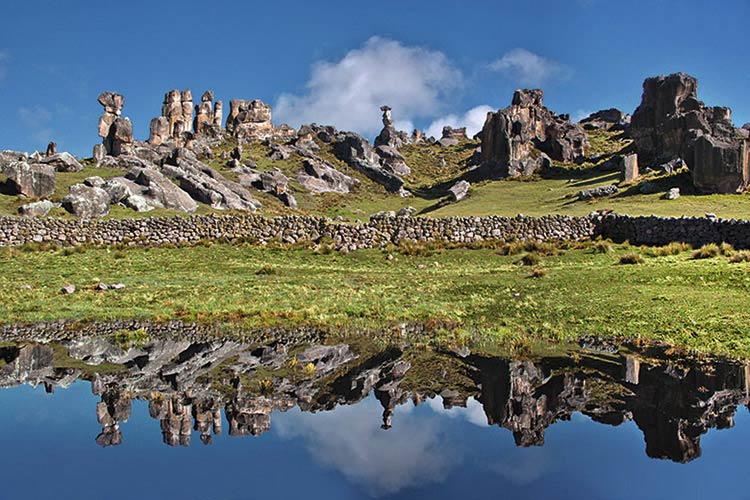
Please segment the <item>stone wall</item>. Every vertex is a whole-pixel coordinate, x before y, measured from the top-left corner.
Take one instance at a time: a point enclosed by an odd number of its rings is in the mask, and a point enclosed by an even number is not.
[[[274,240],[290,243],[309,241],[329,243],[338,250],[348,251],[404,241],[447,241],[463,243],[486,240],[581,240],[601,236],[621,242],[627,240],[634,244],[662,245],[674,241],[688,242],[696,246],[712,242],[729,242],[737,248],[750,248],[750,221],[729,220],[710,218],[679,218],[635,217],[616,215],[581,217],[554,215],[539,217],[464,217],[436,218],[377,216],[365,223],[352,224],[335,222],[327,218],[292,216],[269,218],[253,215],[202,216],[104,220],[10,217],[0,217],[0,246],[16,246],[34,242],[51,242],[63,245],[93,244],[102,245],[123,243],[132,246],[143,245],[183,244],[205,240],[251,240],[262,244]]]

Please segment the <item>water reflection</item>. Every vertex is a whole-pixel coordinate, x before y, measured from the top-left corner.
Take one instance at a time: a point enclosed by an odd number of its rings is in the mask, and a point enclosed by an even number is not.
[[[617,426],[632,419],[644,435],[647,456],[685,463],[701,456],[700,439],[709,429],[733,427],[736,407],[748,404],[748,364],[727,360],[690,358],[632,346],[609,352],[589,349],[537,359],[511,359],[467,352],[435,352],[401,346],[378,349],[365,345],[272,342],[267,345],[251,345],[232,340],[193,342],[177,340],[150,340],[140,346],[123,348],[110,338],[99,337],[45,344],[17,342],[0,346],[0,387],[8,388],[23,384],[42,385],[49,394],[78,380],[90,381],[93,393],[101,399],[94,410],[102,431],[94,439],[103,447],[120,445],[125,438],[120,424],[130,418],[132,400],[147,400],[149,417],[159,421],[163,442],[170,446],[189,446],[195,430],[203,444],[211,444],[214,436],[226,432],[231,436],[257,436],[270,430],[272,413],[297,407],[300,411],[278,430],[288,436],[305,436],[314,441],[318,454],[342,470],[369,471],[401,485],[406,477],[418,479],[440,475],[451,459],[438,453],[435,430],[426,425],[408,428],[409,439],[366,439],[384,431],[358,416],[356,406],[331,412],[334,408],[352,406],[372,394],[382,407],[382,429],[397,428],[407,409],[425,402],[436,409],[463,408],[447,415],[461,415],[473,424],[497,426],[510,430],[518,447],[543,446],[546,428],[579,412],[602,424]],[[519,478],[518,464],[499,464],[497,472]],[[363,459],[383,466],[364,468],[357,461]],[[421,460],[419,472],[403,465]],[[347,440],[357,440],[357,447],[347,446]],[[223,430],[222,410],[229,426]]]

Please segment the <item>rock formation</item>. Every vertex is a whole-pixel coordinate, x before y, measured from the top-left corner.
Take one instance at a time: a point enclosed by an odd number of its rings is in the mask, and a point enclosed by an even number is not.
[[[195,106],[195,117],[193,130],[197,134],[205,134],[216,135],[217,130],[221,128],[222,114],[223,105],[221,101],[214,102],[214,91],[208,90],[201,96],[201,103]]]
[[[17,194],[32,198],[43,198],[51,196],[54,192],[55,186],[55,170],[52,166],[36,163],[29,163],[28,159],[21,158],[15,161],[1,162],[2,172],[7,178],[7,182],[13,192]]]
[[[404,132],[397,131],[395,128],[391,113],[391,107],[383,105],[380,109],[383,112],[382,116],[383,128],[379,134],[375,139],[374,144],[376,147],[381,146],[387,146],[391,148],[397,149],[409,141],[408,135]]]
[[[571,123],[567,115],[557,115],[545,107],[542,102],[543,92],[538,89],[532,90],[524,89],[515,91],[511,106],[493,113],[489,113],[480,135],[482,143],[481,152],[481,162],[495,166],[495,174],[500,177],[523,175],[530,175],[549,163],[550,159],[563,162],[575,162],[583,159],[589,141],[581,125]]]
[[[98,126],[99,136],[103,138],[102,146],[95,147],[94,152],[94,157],[99,161],[104,155],[117,156],[124,154],[128,154],[131,150],[133,142],[133,134],[132,125],[129,118],[122,118],[121,115],[124,104],[124,96],[111,92],[104,92],[98,96],[98,101],[104,108],[104,114],[100,117]]]
[[[249,142],[266,139],[273,136],[274,128],[271,119],[271,106],[259,100],[254,100],[250,101],[237,99],[230,100],[230,109],[226,125],[227,132],[237,139],[241,142]]]
[[[441,138],[438,142],[443,146],[454,146],[468,139],[465,127],[455,129],[449,126],[443,126]]]
[[[69,194],[64,197],[62,201],[63,208],[72,214],[82,218],[103,217],[108,215],[111,201],[110,197],[106,191],[100,187],[95,187],[84,184],[74,184],[70,189]]]
[[[612,130],[610,131],[624,130],[631,124],[631,115],[625,113],[616,108],[604,109],[591,114],[579,122],[586,130]]]
[[[747,189],[750,178],[750,146],[746,135],[734,128],[731,118],[731,109],[724,107],[708,107],[697,98],[698,81],[684,72],[670,75],[647,78],[644,82],[641,103],[633,115],[629,132],[642,163],[649,167],[679,157],[686,162],[691,172],[694,186],[702,192],[731,193]]]
[[[298,173],[297,181],[306,189],[313,193],[317,193],[334,192],[344,194],[349,193],[353,187],[360,183],[359,181],[336,170],[333,166],[321,159],[317,158],[313,159],[307,157],[303,162],[303,170]]]

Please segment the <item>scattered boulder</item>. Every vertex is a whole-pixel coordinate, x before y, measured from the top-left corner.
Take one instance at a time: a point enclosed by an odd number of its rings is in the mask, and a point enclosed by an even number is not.
[[[304,170],[298,173],[297,180],[301,186],[313,193],[317,193],[334,192],[344,194],[349,193],[353,187],[359,183],[359,181],[336,170],[333,166],[321,159],[304,158],[303,165]]]
[[[107,192],[103,189],[99,187],[91,187],[84,184],[76,184],[71,186],[69,194],[64,197],[62,201],[62,207],[70,213],[78,217],[87,218],[103,217],[108,215],[111,199]]]
[[[162,173],[155,168],[144,168],[134,167],[126,174],[126,179],[144,188],[137,193],[131,194],[138,194],[146,199],[149,204],[156,207],[192,213],[197,209],[197,203],[189,194],[181,189]]]
[[[60,293],[64,295],[72,294],[75,293],[76,289],[75,285],[71,284],[67,284],[61,288]]]
[[[679,198],[680,196],[680,188],[678,187],[673,187],[675,188],[670,188],[668,192],[666,193],[664,198],[668,200],[675,200]]]
[[[240,184],[244,186],[251,186],[264,192],[271,194],[276,197],[287,206],[294,209],[298,208],[296,200],[292,194],[288,192],[288,183],[289,179],[278,169],[272,171],[260,172],[247,168],[248,172],[240,175],[239,180]]]
[[[701,192],[732,193],[746,189],[750,180],[750,169],[747,151],[750,144],[738,134],[731,121],[731,109],[724,107],[708,107],[697,98],[698,80],[682,72],[670,75],[647,78],[644,82],[641,103],[633,115],[629,131],[641,160],[647,164],[653,165],[678,157],[682,158],[690,169],[694,186]]]
[[[495,174],[500,177],[523,175],[529,175],[542,168],[545,163],[550,160],[569,162],[581,161],[585,155],[585,148],[589,146],[588,139],[582,126],[570,122],[568,115],[557,115],[546,108],[542,103],[543,93],[540,89],[533,90],[523,89],[515,92],[511,106],[493,113],[489,113],[480,135],[482,143],[480,162],[495,166]]]
[[[449,193],[449,197],[452,201],[457,202],[462,200],[467,197],[470,186],[470,183],[464,180],[462,180],[453,185],[448,191]]]
[[[43,198],[51,196],[54,192],[55,186],[55,171],[52,166],[24,161],[15,161],[3,166],[3,174],[7,177],[9,185],[15,193],[32,198]]]
[[[380,145],[375,148],[375,152],[380,158],[384,168],[397,175],[409,175],[411,171],[410,167],[405,163],[405,159],[396,148],[388,145]]]
[[[615,185],[607,185],[591,189],[579,191],[577,196],[579,200],[584,201],[611,196],[619,192],[619,188]]]
[[[26,204],[19,207],[18,211],[20,215],[25,216],[33,217],[34,216],[46,216],[52,208],[57,208],[62,205],[59,203],[54,203],[48,200],[44,200],[40,201]]]

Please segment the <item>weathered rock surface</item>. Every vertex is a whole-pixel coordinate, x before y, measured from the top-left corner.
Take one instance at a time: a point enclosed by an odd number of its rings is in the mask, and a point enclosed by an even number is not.
[[[577,195],[580,200],[584,201],[611,196],[619,192],[619,188],[615,185],[607,185],[585,190],[579,191]]]
[[[341,132],[336,137],[336,141],[333,146],[335,155],[351,167],[375,182],[384,186],[388,191],[406,195],[403,187],[404,181],[396,175],[384,169],[378,156],[369,141],[358,134],[351,132]]]
[[[62,201],[63,208],[75,216],[83,218],[89,218],[104,217],[109,213],[110,203],[111,202],[109,194],[103,189],[98,187],[91,187],[84,184],[76,184],[71,186],[69,194],[64,197]]]
[[[251,186],[264,192],[271,194],[276,197],[286,205],[291,208],[297,208],[297,204],[296,200],[292,194],[288,192],[288,184],[289,180],[280,170],[266,171],[262,172],[248,168],[245,173],[239,175],[239,183],[244,186]]]
[[[21,206],[18,210],[19,214],[25,216],[44,216],[48,214],[51,209],[60,207],[62,205],[59,203],[55,203],[48,200],[44,200],[36,202],[30,203]]]
[[[120,117],[124,103],[124,96],[111,92],[104,92],[98,96],[98,101],[104,108],[104,114],[100,117],[98,130],[99,136],[103,138],[103,153],[107,155],[116,156],[129,153],[133,142],[133,136],[132,125],[129,119]],[[94,153],[94,157],[98,160],[102,153],[95,148]]]
[[[246,100],[234,99],[230,101],[230,108],[229,115],[227,118],[226,131],[241,142],[250,142],[258,140],[263,140],[272,137],[274,133],[274,129],[271,119],[271,106],[259,100]]]
[[[731,119],[731,109],[723,107],[709,107],[697,99],[698,82],[695,78],[683,73],[649,78],[644,81],[641,103],[633,115],[629,133],[633,139],[640,158],[645,165],[656,165],[678,157],[682,158],[690,169],[694,186],[701,192],[731,193],[746,189],[750,180],[750,151],[747,139],[735,129]]]
[[[624,156],[621,161],[621,172],[622,178],[624,182],[632,182],[636,180],[639,176],[638,154],[631,154],[630,155]]]
[[[609,130],[613,131],[620,130],[625,130],[630,124],[631,120],[631,116],[615,108],[597,111],[591,114],[579,122],[586,130]]]
[[[55,188],[55,171],[52,166],[24,161],[14,161],[3,165],[2,172],[7,178],[11,188],[18,194],[33,198],[42,198],[51,196]]]
[[[306,158],[303,162],[304,170],[299,172],[297,179],[300,184],[306,189],[314,193],[318,193],[333,192],[345,194],[349,193],[353,187],[360,183],[359,181],[338,171],[331,165],[321,159],[316,159]]]
[[[74,156],[67,152],[63,152],[46,156],[38,161],[40,163],[50,165],[54,167],[57,172],[78,172],[84,169],[83,167]]]
[[[465,127],[459,128],[453,128],[449,126],[444,126],[442,130],[442,134],[440,139],[437,142],[443,146],[453,146],[457,145],[462,142],[468,140],[466,129]]]
[[[450,199],[455,202],[460,201],[467,197],[470,187],[470,183],[464,180],[462,180],[453,185],[448,191]]]
[[[525,89],[515,91],[511,106],[493,113],[489,113],[480,136],[482,141],[481,162],[495,166],[496,176],[503,177],[521,175],[528,175],[542,168],[546,160],[542,153],[556,161],[574,162],[584,159],[585,148],[589,146],[588,139],[581,125],[571,123],[567,115],[557,115],[546,108],[542,103],[543,93],[540,89],[531,90]]]

